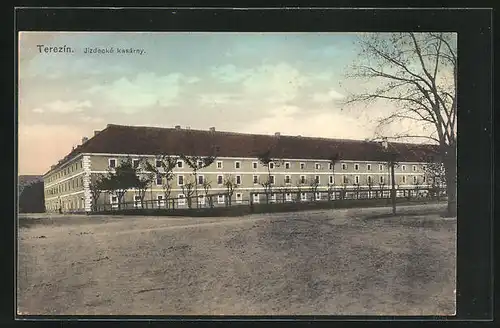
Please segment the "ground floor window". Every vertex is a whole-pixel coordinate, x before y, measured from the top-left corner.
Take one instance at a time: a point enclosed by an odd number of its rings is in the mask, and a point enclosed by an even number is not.
[[[111,207],[114,208],[118,208],[118,197],[115,195],[111,195],[110,198]]]
[[[183,194],[179,194],[178,197],[178,205],[180,206],[184,206],[185,204],[185,195]]]
[[[204,205],[205,203],[205,196],[203,195],[199,195],[198,198],[198,204],[200,205]]]
[[[236,193],[236,203],[242,203],[242,194],[240,193]]]
[[[271,203],[272,201],[272,203],[276,202],[276,194],[271,194],[269,199]]]
[[[259,203],[259,194],[255,194],[257,193],[253,194],[252,195],[252,199],[254,203]]]
[[[141,196],[139,195],[134,195],[134,207],[136,208],[140,208],[142,207],[141,200]]]
[[[164,195],[159,194],[155,197],[157,198],[157,203],[159,207],[163,207],[165,206],[165,202]]]
[[[287,202],[291,202],[292,201],[292,197],[291,193],[286,193],[285,195],[285,199]]]
[[[301,193],[301,201],[306,201],[307,199],[307,194],[305,193]]]
[[[223,195],[218,195],[218,204],[224,204],[225,200],[225,196]]]
[[[317,192],[315,194],[315,199],[317,200],[321,200],[321,193]]]

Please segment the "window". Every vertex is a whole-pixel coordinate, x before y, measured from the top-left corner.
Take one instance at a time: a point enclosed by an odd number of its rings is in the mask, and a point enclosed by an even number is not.
[[[402,183],[406,183],[406,176],[402,176]]]
[[[306,201],[307,200],[307,196],[306,193],[302,193],[300,194],[301,198],[301,201]]]
[[[180,186],[184,185],[184,177],[183,175],[179,175],[178,178],[178,185]]]
[[[271,184],[275,184],[275,176],[270,176],[270,182]]]
[[[285,175],[285,181],[284,179],[285,183],[286,184],[290,184],[291,182],[290,175]]]
[[[257,175],[253,175],[253,182],[254,184],[258,184],[258,176]]]
[[[199,195],[198,198],[198,204],[203,205],[205,204],[205,196],[203,195]]]
[[[342,166],[342,170],[347,170],[347,164],[343,163]]]
[[[330,184],[334,184],[334,177],[333,176],[329,176],[329,182]]]
[[[240,193],[236,193],[236,203],[242,203],[242,194]]]
[[[286,193],[285,196],[285,201],[290,202],[292,201],[292,197],[291,193]]]
[[[359,170],[359,164],[355,164],[354,167],[354,168],[356,171]]]
[[[184,206],[185,204],[185,195],[183,194],[178,194],[178,205],[180,206]]]
[[[141,196],[137,195],[135,195],[134,198],[134,207],[137,208],[141,208]]]
[[[305,175],[301,175],[300,178],[300,182],[301,184],[305,184],[306,183],[306,179]]]
[[[355,184],[359,184],[359,176],[355,176]]]
[[[315,168],[316,170],[320,170],[321,168],[321,164],[317,163],[315,163]]]
[[[321,200],[321,194],[318,192],[316,192],[315,195],[315,199],[317,200]]]
[[[139,162],[139,159],[134,159],[132,160],[133,168],[138,168],[140,160]]]
[[[379,164],[379,171],[383,171],[384,169],[384,168],[383,164]]]
[[[118,200],[117,196],[113,195],[111,195],[110,198],[110,202],[112,206],[112,208],[114,208],[118,207]]]
[[[329,169],[332,170],[333,168],[333,163],[329,163]]]
[[[417,176],[413,176],[413,183],[416,184],[417,182]]]
[[[367,164],[367,170],[370,171],[371,171],[371,164]]]
[[[348,178],[347,176],[343,176],[343,183],[345,184],[349,183]]]
[[[320,177],[321,176],[317,175],[315,177],[315,181],[318,185],[320,182]]]
[[[372,185],[372,181],[373,183],[372,179],[372,178],[373,177],[369,176],[368,175],[367,180],[368,185]]]
[[[223,167],[223,162],[221,161],[217,161],[217,162],[216,166],[217,164],[217,169],[222,169]]]
[[[198,185],[203,185],[204,181],[204,176],[202,175],[198,175]]]
[[[183,168],[183,161],[177,161],[177,167],[179,168]]]
[[[259,203],[259,194],[254,193],[253,195],[252,193],[252,199],[254,203]]]
[[[402,165],[402,171],[406,171],[406,165]]]
[[[165,205],[164,195],[158,194],[156,198],[157,198],[159,208],[160,207],[166,206]]]
[[[156,160],[155,162],[155,166],[158,168],[162,167],[162,161],[160,160]]]
[[[252,162],[252,165],[253,169],[257,169],[258,165],[258,162]]]
[[[412,166],[412,171],[416,172],[417,170],[417,166],[415,165]]]
[[[217,200],[218,198],[218,204],[224,204],[225,196],[226,195],[218,195]]]
[[[218,175],[217,178],[217,183],[220,185],[224,184],[223,183],[223,177],[222,175]]]
[[[276,194],[272,193],[270,196],[270,199],[269,199],[271,203],[275,203],[276,201]]]
[[[236,184],[239,185],[241,184],[241,177],[242,176],[238,175],[236,177]]]
[[[116,166],[116,159],[109,159],[108,163],[110,168],[115,168]]]
[[[422,165],[422,170],[425,171],[426,170],[426,166],[424,165]]]
[[[424,176],[422,176],[422,182],[425,183],[426,181],[426,177]]]
[[[384,176],[380,176],[380,179],[379,180],[382,185],[384,182]]]
[[[235,161],[234,165],[235,163],[235,169],[240,169],[241,165],[241,162],[239,161]]]
[[[305,169],[305,163],[300,163],[300,169],[303,170]]]
[[[290,164],[291,163],[287,162],[285,164],[285,169],[290,169]]]
[[[272,169],[276,168],[275,167],[275,163],[274,162],[270,162],[269,164],[269,168]]]
[[[200,160],[198,161],[197,162],[197,168],[203,168],[204,164],[204,162]]]

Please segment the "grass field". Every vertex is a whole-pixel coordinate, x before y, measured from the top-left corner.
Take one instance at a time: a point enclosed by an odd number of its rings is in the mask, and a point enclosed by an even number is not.
[[[402,206],[399,216],[390,218],[379,214],[390,213],[388,208],[333,210],[258,215],[236,218],[205,218],[57,216],[23,217],[19,220],[18,267],[18,314],[171,315],[305,315],[309,314],[424,315],[450,315],[455,313],[455,283],[456,219],[445,219],[434,213],[446,205]]]

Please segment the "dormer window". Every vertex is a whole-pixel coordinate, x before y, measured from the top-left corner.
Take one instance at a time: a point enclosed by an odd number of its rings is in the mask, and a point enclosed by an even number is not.
[[[241,165],[241,162],[239,161],[235,161],[234,165],[235,163],[235,169],[240,169]]]
[[[179,168],[183,168],[183,161],[177,161],[177,167]]]
[[[116,159],[109,159],[108,163],[110,168],[116,168]]]

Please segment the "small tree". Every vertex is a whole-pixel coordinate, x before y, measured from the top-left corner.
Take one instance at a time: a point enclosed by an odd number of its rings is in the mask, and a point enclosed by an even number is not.
[[[167,155],[158,155],[155,159],[155,166],[148,162],[145,162],[146,170],[155,174],[157,180],[161,180],[162,191],[167,205],[168,207],[168,199],[170,198],[172,187],[172,181],[174,177],[173,171],[177,164],[178,157]],[[158,167],[156,164],[157,162],[159,165]]]
[[[283,160],[271,157],[271,149],[268,149],[267,151],[263,153],[258,156],[258,159],[262,166],[263,166],[267,169],[268,175],[267,181],[260,183],[263,188],[266,195],[266,200],[268,204],[269,201],[269,196],[272,192],[272,186],[273,184],[271,180],[271,165],[274,165],[274,167],[280,167],[280,166],[283,162]]]
[[[330,201],[331,194],[333,190],[334,192],[335,186],[335,164],[340,160],[341,156],[340,152],[336,151],[335,150],[331,156],[330,155],[329,162],[330,167],[331,165],[332,173],[332,183],[328,185],[328,197]]]
[[[310,180],[312,181],[309,184],[310,190],[312,194],[312,201],[316,201],[316,194],[319,186],[319,182],[316,178]]]
[[[107,174],[106,179],[106,184],[111,192],[113,192],[116,194],[118,202],[118,208],[121,209],[121,205],[123,201],[124,196],[128,190],[133,188],[137,186],[137,181],[136,168],[134,168],[131,158],[128,157],[127,159],[122,161],[114,170],[110,170]]]
[[[227,198],[226,200],[226,204],[230,206],[231,206],[232,202],[232,197],[234,193],[234,192],[238,187],[238,186],[235,181],[235,178],[231,175],[225,175],[224,178],[223,184],[226,189]]]
[[[353,182],[353,186],[355,191],[356,191],[356,199],[359,199],[359,195],[360,185],[359,183]]]
[[[207,180],[209,179],[204,179],[202,186],[204,190],[205,197],[209,202],[209,206],[212,207],[213,207],[213,202],[211,197],[209,197],[209,192],[211,188],[211,181]]]
[[[187,177],[189,178],[185,180],[181,186],[182,191],[184,195],[187,200],[188,208],[191,209],[192,207],[192,197],[195,192],[195,188],[196,182],[194,182],[191,178]]]
[[[368,191],[369,195],[368,193],[370,199],[372,198],[372,194],[373,184],[374,186],[373,178],[369,176],[368,178],[367,176],[367,181]]]
[[[180,155],[180,158],[192,169],[195,181],[194,189],[194,193],[196,198],[198,201],[198,171],[211,165],[215,161],[216,157],[215,155],[205,156],[196,156]],[[197,207],[200,203],[197,201]]]
[[[91,179],[89,186],[90,191],[92,200],[92,211],[97,211],[98,201],[102,192],[106,189],[106,185],[107,181],[105,176],[101,174],[95,174],[93,179]]]
[[[297,191],[297,201],[301,201],[301,194],[304,187],[304,185],[300,180],[296,183],[295,187]]]

